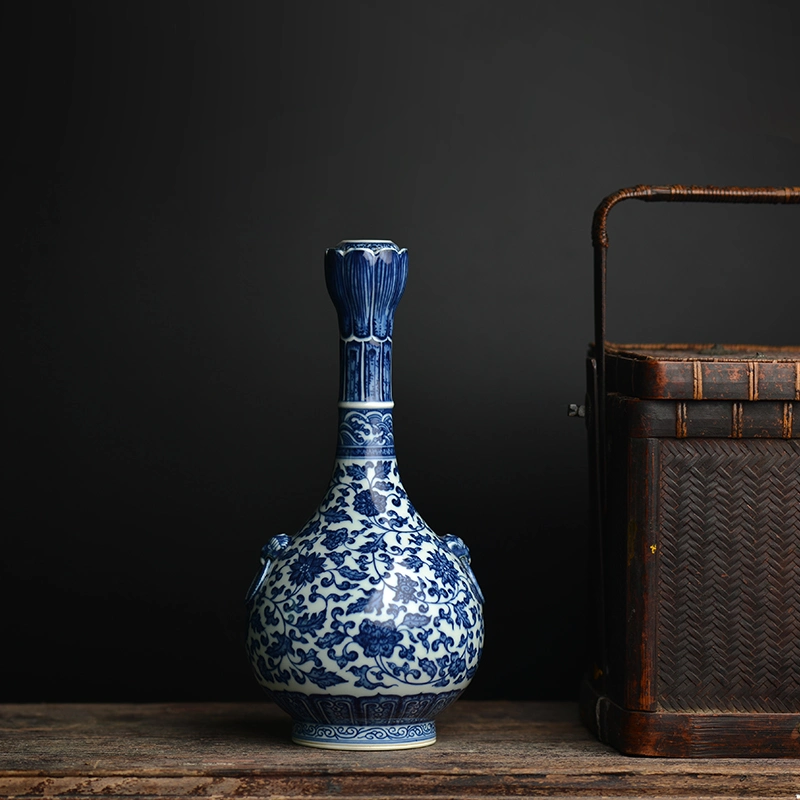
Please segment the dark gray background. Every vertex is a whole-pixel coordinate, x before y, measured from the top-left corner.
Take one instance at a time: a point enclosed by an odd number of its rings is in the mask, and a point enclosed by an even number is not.
[[[469,697],[573,699],[582,670],[585,608],[587,491],[584,425],[565,416],[566,403],[583,401],[584,354],[592,333],[590,218],[602,196],[634,183],[800,184],[800,4],[793,2],[255,2],[85,2],[7,3],[2,27],[6,118],[4,248],[12,327],[6,364],[7,521],[2,541],[0,700],[134,700],[259,698],[242,650],[243,594],[257,564],[260,545],[276,532],[296,530],[317,505],[327,485],[335,447],[337,328],[322,276],[323,250],[345,237],[391,238],[410,250],[410,277],[395,328],[396,435],[402,475],[413,502],[435,530],[463,536],[487,597],[487,651]],[[611,217],[609,337],[616,340],[798,343],[798,209],[625,204]]]

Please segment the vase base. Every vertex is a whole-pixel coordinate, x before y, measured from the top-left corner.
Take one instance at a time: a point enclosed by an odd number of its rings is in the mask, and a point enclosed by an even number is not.
[[[294,723],[292,731],[292,741],[302,745],[326,749],[357,750],[384,750],[417,748],[432,745],[436,740],[435,724],[431,722],[379,725],[361,725],[347,724],[303,723]]]

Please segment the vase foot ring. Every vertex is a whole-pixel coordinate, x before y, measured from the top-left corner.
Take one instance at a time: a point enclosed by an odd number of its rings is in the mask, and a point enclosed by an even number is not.
[[[432,745],[436,740],[435,724],[431,722],[383,725],[343,725],[319,723],[294,723],[292,731],[292,741],[302,745],[326,749],[357,750],[384,750],[417,748]]]

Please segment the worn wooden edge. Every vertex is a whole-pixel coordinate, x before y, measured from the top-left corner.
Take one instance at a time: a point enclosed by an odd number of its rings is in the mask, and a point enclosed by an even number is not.
[[[414,751],[355,753],[316,750],[289,744],[286,720],[279,710],[256,704],[180,704],[82,706],[0,707],[0,764],[26,763],[29,769],[0,769],[0,797],[33,798],[120,798],[259,797],[418,798],[527,796],[568,798],[631,797],[719,797],[735,786],[735,795],[756,798],[794,798],[794,789],[800,786],[800,764],[767,760],[760,763],[706,759],[687,764],[675,759],[639,759],[622,756],[591,738],[580,724],[574,704],[460,701],[440,717],[441,740],[435,746]],[[10,733],[17,758],[2,753]]]
[[[713,439],[767,439],[793,441],[800,439],[800,403],[768,400],[755,402],[727,400],[713,400],[693,401],[643,399],[615,393],[608,395],[609,428],[616,433],[629,439],[663,438],[676,439],[694,438]]]
[[[782,401],[787,402],[800,401],[800,347],[792,346],[767,348],[748,345],[730,345],[722,347],[708,345],[661,344],[657,345],[609,345],[606,360],[606,392],[650,400],[690,400]]]
[[[688,759],[705,758],[741,758],[800,759],[800,714],[704,713],[643,712],[624,709],[585,680],[581,690],[581,717],[584,723],[598,739],[626,755]]]
[[[350,798],[395,798],[474,798],[507,797],[610,798],[700,798],[736,797],[781,799],[794,798],[796,786],[784,775],[741,774],[724,776],[689,773],[682,775],[652,775],[643,780],[624,771],[611,775],[578,775],[566,780],[553,780],[545,774],[524,776],[484,776],[479,781],[470,776],[441,776],[432,781],[426,776],[398,778],[377,775],[369,778],[333,774],[325,776],[273,776],[269,778],[175,778],[171,779],[107,778],[80,780],[50,779],[33,782],[0,780],[0,791],[4,797],[25,800],[36,798],[77,798],[94,797],[117,798],[196,798],[200,797],[273,798],[334,797],[346,800]]]
[[[707,359],[688,357],[669,359],[632,357],[626,354],[609,356],[607,362],[607,391],[650,400],[683,400],[704,401],[727,400],[750,401],[800,401],[800,349],[795,358],[762,360],[752,358],[730,359]]]
[[[606,342],[606,356],[615,356],[633,360],[650,361],[673,361],[698,360],[712,362],[741,362],[755,359],[768,363],[775,361],[792,363],[800,359],[800,345],[778,345],[695,343],[637,343],[625,344]]]
[[[658,562],[649,546],[657,540],[656,519],[653,494],[645,489],[658,480],[658,439],[630,439],[628,443],[626,465],[626,504],[628,522],[625,534],[625,565],[617,564],[617,574],[625,575],[626,601],[621,619],[625,620],[625,647],[622,668],[628,678],[624,683],[624,700],[626,707],[649,711],[655,705],[656,627],[657,568]]]
[[[273,776],[269,778],[164,778],[147,780],[138,778],[106,778],[78,780],[49,779],[33,782],[0,780],[0,791],[3,797],[30,800],[41,798],[79,798],[94,797],[117,798],[196,798],[200,797],[273,798],[334,797],[344,800],[348,798],[395,798],[464,798],[515,797],[601,798],[698,798],[743,797],[767,800],[794,798],[796,786],[784,775],[741,774],[724,776],[695,773],[680,775],[649,775],[645,781],[623,770],[612,775],[578,775],[566,780],[552,780],[547,774],[520,776],[483,776],[478,780],[470,776],[415,776],[402,779],[378,775],[368,778],[334,774],[323,776]]]

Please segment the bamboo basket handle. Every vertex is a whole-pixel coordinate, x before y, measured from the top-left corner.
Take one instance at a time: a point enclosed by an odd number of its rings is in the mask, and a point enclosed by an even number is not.
[[[638,185],[633,187],[621,189],[605,198],[597,207],[594,213],[592,228],[592,238],[594,253],[595,348],[600,391],[603,398],[605,391],[606,310],[607,273],[607,253],[609,242],[607,231],[607,220],[612,207],[625,200],[634,199],[649,202],[702,202],[725,203],[800,204],[800,187],[731,187],[670,185],[664,186]]]
[[[597,380],[596,412],[601,442],[605,441],[606,351],[606,303],[607,281],[607,253],[609,242],[607,231],[608,216],[612,208],[622,201],[633,199],[649,202],[704,202],[721,203],[800,204],[800,187],[732,187],[668,185],[664,186],[638,185],[618,190],[604,198],[594,212],[592,228],[592,239],[594,251],[594,288],[595,324],[594,357],[596,362]]]

